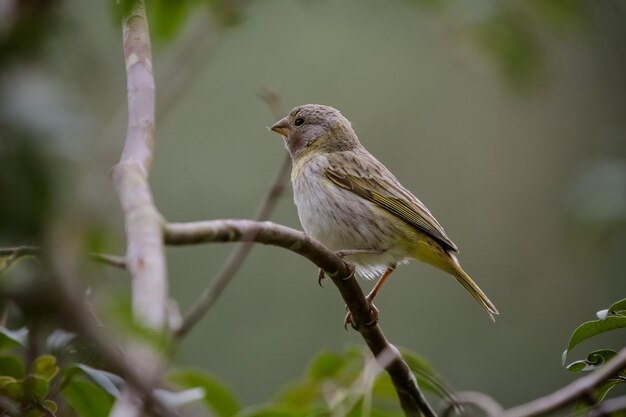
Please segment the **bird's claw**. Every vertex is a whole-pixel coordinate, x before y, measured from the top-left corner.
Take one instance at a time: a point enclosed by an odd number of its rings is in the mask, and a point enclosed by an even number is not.
[[[369,305],[370,309],[370,321],[364,324],[366,326],[371,326],[375,325],[378,321],[379,311],[373,303],[366,296],[366,300]],[[346,331],[349,323],[355,330],[358,330],[353,320],[352,319],[352,315],[347,305],[345,308],[347,312],[344,319],[344,327]]]
[[[353,278],[355,274],[355,269],[354,265],[349,262],[345,261],[344,257],[348,255],[350,253],[346,253],[346,251],[340,251],[336,252],[336,254],[343,259],[349,271],[349,275],[344,278],[341,279],[346,280]],[[325,271],[321,268],[319,268],[318,276],[317,278],[319,286],[323,288],[323,286],[322,282],[326,276],[326,275]]]
[[[325,273],[323,269],[320,268],[319,270],[318,277],[318,282],[319,286],[323,288],[323,286],[322,282],[325,277]]]

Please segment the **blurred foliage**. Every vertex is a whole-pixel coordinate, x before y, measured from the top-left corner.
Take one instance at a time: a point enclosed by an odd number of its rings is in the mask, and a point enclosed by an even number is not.
[[[205,392],[205,404],[216,415],[222,417],[287,417],[344,415],[349,416],[369,415],[374,416],[401,416],[402,412],[397,403],[397,395],[388,374],[384,373],[371,357],[371,354],[360,349],[349,349],[342,353],[327,351],[321,352],[311,362],[304,376],[288,385],[273,399],[264,404],[241,408],[234,395],[213,378],[196,370],[175,370],[169,373],[168,380],[182,388],[201,387]],[[425,361],[413,352],[402,351],[422,388],[452,401],[452,393],[446,389],[446,385]]]
[[[191,14],[197,12],[198,8],[204,7],[210,14],[213,19],[220,27],[227,28],[236,25],[243,21],[245,6],[252,0],[146,0],[145,4],[147,9],[152,41],[159,43],[166,43],[173,40],[181,31]],[[127,0],[115,1],[111,0],[111,4],[114,16],[118,22],[131,11],[136,2],[135,0]]]
[[[12,331],[4,327],[0,327],[0,398],[4,399],[0,405],[0,416],[4,412],[11,416],[16,415],[32,417],[50,415],[106,416],[113,403],[113,397],[105,392],[103,380],[110,374],[73,361],[86,359],[76,352],[83,352],[84,346],[74,335],[61,330],[55,330],[49,333],[42,348],[45,353],[37,353],[33,359],[32,354],[38,350],[33,344],[36,339],[29,329],[23,328]]]
[[[42,153],[40,147],[36,146],[31,138],[15,131],[11,132],[7,126],[2,127],[0,120],[0,128],[5,136],[0,145],[0,195],[11,197],[3,199],[0,205],[0,242],[7,244],[11,242],[28,242],[37,241],[51,217],[52,199],[52,178],[49,160]]]
[[[16,59],[27,58],[38,52],[44,43],[48,34],[57,25],[56,13],[61,2],[57,0],[23,0],[19,1],[5,1],[2,6],[2,23],[0,27],[0,68],[9,64]]]
[[[104,417],[108,415],[114,403],[125,383],[122,378],[101,368],[102,363],[77,335],[59,329],[53,330],[46,335],[44,344],[37,346],[36,340],[44,334],[40,330],[36,335],[26,327],[15,330],[0,327],[0,400],[0,415],[35,417],[55,415],[61,416]],[[206,391],[197,389],[176,392],[160,388],[154,391],[154,395],[170,407],[180,407],[204,398]],[[33,352],[43,351],[31,359]],[[88,362],[98,367],[87,365]]]
[[[539,44],[525,19],[521,15],[510,10],[500,10],[495,14],[474,27],[476,41],[481,48],[494,62],[501,73],[517,86],[524,87],[538,80],[543,69],[543,58]]]
[[[585,7],[582,0],[532,0],[527,2],[532,12],[539,16],[550,28],[560,30],[571,30],[577,27],[584,21],[585,15]]]
[[[211,414],[221,417],[281,416],[290,417],[343,415],[350,416],[402,416],[391,380],[365,350],[353,348],[341,353],[325,351],[312,360],[305,374],[297,380],[289,384],[272,400],[261,405],[242,407],[233,392],[213,376],[196,370],[173,368],[166,375],[166,381],[183,391],[159,388],[153,392],[155,396],[171,407],[180,407],[200,400]],[[122,378],[95,364],[102,364],[92,352],[86,357],[76,353],[85,352],[83,342],[74,334],[59,330],[50,331],[35,358],[29,359],[35,348],[32,341],[43,334],[33,335],[27,327],[13,330],[0,326],[0,400],[0,413],[32,417],[45,416],[47,410],[57,416],[103,417],[107,415],[125,383]],[[408,350],[403,350],[403,354],[421,386],[439,397],[454,402],[453,394],[423,358]]]
[[[568,353],[578,344],[590,338],[606,332],[621,329],[622,333],[626,327],[626,298],[612,304],[608,309],[597,312],[598,320],[585,322],[575,329],[571,337],[567,348],[563,353],[563,363],[565,363]],[[616,351],[609,349],[601,349],[589,353],[585,359],[575,361],[565,367],[572,372],[587,372],[594,371],[600,368],[617,355]],[[626,369],[624,369],[613,377],[609,379],[592,393],[589,398],[582,400],[575,405],[575,413],[583,412],[604,400],[609,391],[616,386],[621,384],[626,383]]]
[[[580,27],[585,20],[588,7],[582,0],[533,0],[526,2],[490,2],[490,11],[475,22],[457,18],[456,24],[467,28],[470,35],[469,40],[512,86],[519,88],[526,88],[533,85],[544,77],[546,69],[543,42],[540,37],[546,31],[566,33]],[[243,21],[245,9],[252,1],[248,0],[146,0],[153,40],[165,43],[172,40],[181,30],[191,14],[199,7],[205,7],[221,27],[230,27]],[[412,0],[415,4],[427,10],[435,11],[444,16],[448,15],[452,4],[445,0]],[[123,0],[120,5],[113,1],[118,20],[132,8],[135,0]]]

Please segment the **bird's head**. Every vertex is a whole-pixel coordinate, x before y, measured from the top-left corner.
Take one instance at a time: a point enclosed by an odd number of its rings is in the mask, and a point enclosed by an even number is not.
[[[353,130],[349,121],[337,110],[329,106],[312,104],[307,104],[296,107],[285,117],[272,126],[271,130],[283,136],[285,145],[294,160],[312,152],[318,153],[339,151],[352,149],[359,144],[357,137]]]

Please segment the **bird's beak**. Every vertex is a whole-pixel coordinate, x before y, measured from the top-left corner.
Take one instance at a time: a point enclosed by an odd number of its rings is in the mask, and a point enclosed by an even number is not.
[[[288,136],[289,130],[289,126],[288,122],[287,117],[285,117],[272,126],[270,129],[271,130],[283,136]]]

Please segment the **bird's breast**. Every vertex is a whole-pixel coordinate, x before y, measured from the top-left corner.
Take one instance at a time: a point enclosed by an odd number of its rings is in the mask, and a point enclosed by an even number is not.
[[[316,161],[314,160],[299,168],[292,177],[294,199],[300,221],[306,233],[318,240],[332,250],[360,249],[389,251],[395,247],[398,236],[398,226],[388,213],[384,212],[378,207],[350,191],[338,187],[324,176],[325,163],[324,159]],[[386,259],[391,253],[381,256],[366,255],[352,258],[356,263],[374,263],[396,261],[401,259]],[[399,254],[395,254],[394,258],[404,258]]]

